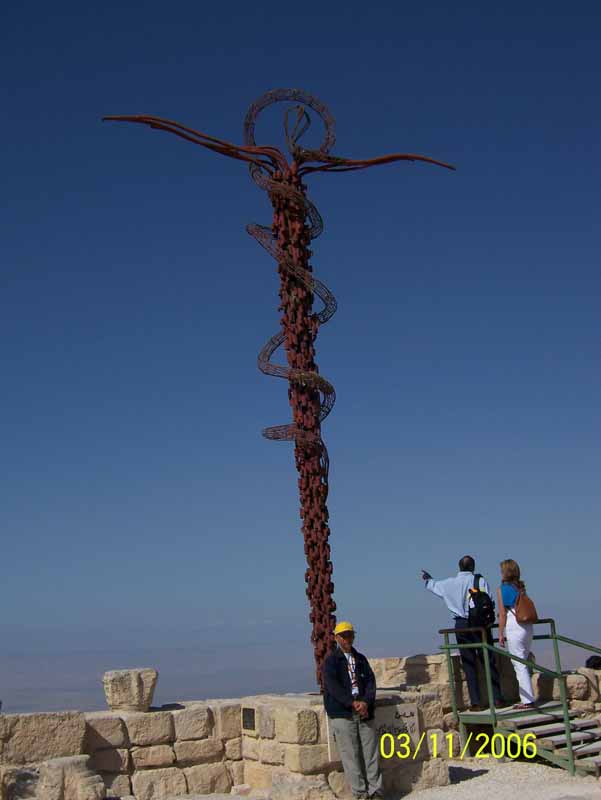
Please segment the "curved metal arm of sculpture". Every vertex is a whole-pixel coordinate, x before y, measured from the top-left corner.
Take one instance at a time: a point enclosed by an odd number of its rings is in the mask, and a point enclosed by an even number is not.
[[[304,160],[305,152],[311,155],[306,161],[318,161],[326,163],[318,167],[311,166],[301,167],[298,173],[302,175],[318,172],[337,172],[357,170],[379,165],[387,164],[399,161],[424,162],[443,167],[453,171],[457,170],[453,165],[425,156],[414,154],[390,154],[371,159],[359,160],[323,155],[314,151],[301,151]]]
[[[149,115],[112,115],[103,117],[103,121],[121,121],[144,124],[154,129],[161,130],[172,133],[181,138],[227,156],[248,162],[265,169],[271,174],[277,169],[286,169],[288,165],[286,158],[277,148],[250,146],[241,146],[213,137],[170,120]],[[270,160],[265,161],[257,156],[264,156]]]

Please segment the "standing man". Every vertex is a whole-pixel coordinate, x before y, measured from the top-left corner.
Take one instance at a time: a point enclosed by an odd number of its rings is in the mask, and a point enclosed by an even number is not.
[[[476,609],[472,594],[476,582],[475,569],[475,560],[470,556],[464,556],[459,562],[459,571],[457,575],[443,580],[434,580],[428,572],[422,570],[422,578],[425,582],[425,587],[434,594],[442,598],[453,617],[457,643],[462,644],[481,643],[482,638],[479,632],[470,632],[460,633],[463,629],[477,626],[475,621],[470,622],[470,609]],[[481,704],[480,692],[476,667],[477,659],[484,667],[482,647],[474,649],[460,649],[460,656],[468,687],[470,699],[470,710],[476,711],[488,707],[488,702]],[[501,694],[499,676],[493,654],[486,650],[486,656],[489,661],[495,708],[505,707]],[[487,581],[481,576],[477,576],[479,580],[478,590],[490,596],[490,591]],[[487,643],[493,644],[490,628],[486,627]],[[491,602],[493,612],[495,604]]]
[[[375,677],[366,657],[353,648],[355,633],[352,624],[348,622],[339,622],[334,631],[337,646],[324,663],[324,704],[340,755],[346,779],[350,786],[354,798],[383,798],[382,787],[382,777],[379,765],[378,744],[374,721],[376,686]]]

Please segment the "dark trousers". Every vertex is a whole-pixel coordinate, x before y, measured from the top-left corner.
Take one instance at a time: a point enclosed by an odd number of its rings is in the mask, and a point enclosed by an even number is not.
[[[483,653],[482,648],[477,649],[460,649],[460,654],[462,666],[465,673],[471,704],[488,706],[488,698],[483,704],[480,698],[480,694],[476,664],[478,660],[484,670]],[[481,634],[473,632],[459,633],[462,629],[470,627],[468,619],[457,618],[455,622],[456,638],[458,644],[469,644],[482,642]],[[489,659],[490,670],[494,701],[497,702],[501,700],[500,680],[493,653],[486,651],[485,657]],[[487,643],[493,645],[491,630],[487,628]]]

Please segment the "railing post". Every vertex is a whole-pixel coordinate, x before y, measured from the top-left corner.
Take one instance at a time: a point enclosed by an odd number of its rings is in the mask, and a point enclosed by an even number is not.
[[[482,642],[482,650],[485,673],[487,691],[490,714],[491,714],[493,730],[496,729],[496,725],[497,721],[496,716],[496,711],[494,703],[494,699],[491,676],[489,658],[489,652],[487,648],[487,631],[483,627],[481,630]]]
[[[466,732],[464,723],[460,720],[457,705],[455,690],[455,678],[454,669],[450,646],[449,634],[445,632],[444,635],[444,641],[449,679],[451,695],[451,705],[454,718],[459,727],[460,738],[463,746],[465,740]]]
[[[456,721],[459,722],[459,718],[455,693],[455,679],[453,662],[450,649],[449,634],[445,632],[444,637],[444,642],[447,661],[447,666],[451,690],[451,705],[453,714]]]
[[[568,766],[568,770],[571,775],[574,775],[576,771],[574,754],[571,735],[571,728],[567,692],[567,680],[566,676],[562,674],[562,669],[558,641],[556,635],[556,628],[554,620],[550,621],[551,636],[553,643],[555,666],[556,671],[559,675],[559,688],[560,696],[563,712],[567,750]]]

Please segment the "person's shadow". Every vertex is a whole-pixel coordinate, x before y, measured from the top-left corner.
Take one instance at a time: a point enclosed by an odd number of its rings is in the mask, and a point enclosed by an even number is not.
[[[449,776],[451,784],[455,784],[487,774],[488,770],[484,769],[472,769],[456,766],[449,766]]]

